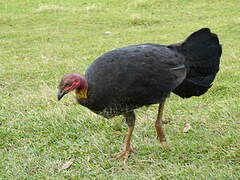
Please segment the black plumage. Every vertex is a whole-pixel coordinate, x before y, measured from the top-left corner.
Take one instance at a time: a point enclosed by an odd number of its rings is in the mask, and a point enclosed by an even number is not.
[[[170,45],[147,44],[143,44],[121,48],[105,53],[94,61],[86,71],[85,76],[89,86],[88,95],[89,99],[78,99],[78,102],[95,112],[102,115],[107,118],[124,113],[139,107],[146,105],[154,104],[162,102],[172,92],[182,97],[198,96],[206,92],[210,86],[219,68],[219,60],[221,53],[221,48],[216,35],[212,33],[206,28],[195,32],[182,43]]]
[[[61,81],[59,87],[58,99],[60,100],[65,94],[75,89],[77,97],[77,101],[94,112],[108,118],[123,114],[129,127],[128,135],[125,141],[124,151],[119,157],[127,160],[129,153],[133,151],[130,145],[131,136],[134,128],[135,120],[134,109],[144,106],[159,103],[158,117],[155,125],[158,137],[161,143],[166,146],[167,145],[162,126],[164,122],[162,119],[163,113],[163,108],[165,100],[172,92],[183,98],[188,98],[192,96],[199,96],[205,93],[210,87],[219,69],[220,56],[222,52],[217,35],[210,32],[207,27],[193,33],[184,41],[180,43],[169,45],[147,44],[143,44],[125,47],[110,51],[97,58],[89,67],[84,76],[73,74],[66,75]]]
[[[186,75],[186,69],[184,65],[184,57],[179,53],[165,46],[152,44],[140,44],[142,45],[131,46],[114,50],[107,53],[100,57],[94,62],[90,66],[87,70],[85,76],[89,86],[89,99],[78,99],[79,103],[88,107],[92,110],[106,117],[110,117],[121,114],[138,107],[158,103],[165,99],[170,93],[174,89],[183,81]]]

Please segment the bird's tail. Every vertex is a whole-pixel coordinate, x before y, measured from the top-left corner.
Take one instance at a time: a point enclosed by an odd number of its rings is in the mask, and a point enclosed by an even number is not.
[[[207,92],[211,85],[219,69],[220,58],[222,51],[222,49],[218,39],[217,35],[210,32],[209,28],[203,28],[191,34],[184,42],[176,44],[171,45],[168,47],[174,48],[181,53],[186,57],[185,65],[187,68],[187,74],[186,78],[177,88],[173,90],[173,92],[183,98],[188,98],[192,96],[199,96]]]

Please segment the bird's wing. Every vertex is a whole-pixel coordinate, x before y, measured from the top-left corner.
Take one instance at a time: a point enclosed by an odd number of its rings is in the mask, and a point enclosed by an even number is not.
[[[184,65],[184,59],[181,55],[165,46],[149,44],[144,44],[142,45],[132,46],[111,51],[101,56],[90,66],[86,72],[86,76],[88,80],[92,85],[95,95],[109,101],[119,100],[133,101],[137,103],[156,103],[164,94],[168,94],[183,81],[186,75],[186,69]]]

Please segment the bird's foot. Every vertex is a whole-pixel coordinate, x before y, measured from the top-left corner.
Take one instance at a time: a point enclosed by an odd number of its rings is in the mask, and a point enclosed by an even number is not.
[[[160,142],[162,146],[162,147],[169,148],[170,148],[170,144],[169,144],[165,141],[161,142]]]
[[[164,124],[168,124],[172,121],[168,120],[162,120],[162,123]]]
[[[114,159],[117,160],[123,160],[124,166],[128,165],[127,164],[127,161],[130,154],[136,151],[134,150],[130,147],[129,148],[125,148],[124,151],[120,152],[121,153],[118,153]]]
[[[157,138],[160,142],[163,148],[164,147],[169,148],[170,146],[171,145],[167,143],[166,140],[161,140],[159,136],[157,136]],[[165,139],[165,138],[164,137],[164,139]]]

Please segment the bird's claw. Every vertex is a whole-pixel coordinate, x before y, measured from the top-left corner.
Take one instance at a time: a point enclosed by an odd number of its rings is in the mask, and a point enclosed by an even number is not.
[[[160,143],[162,144],[161,145],[164,147],[169,148],[171,146],[165,141]]]
[[[127,162],[129,155],[133,152],[134,152],[136,151],[131,148],[127,148],[129,149],[126,149],[123,151],[117,154],[115,158],[113,159],[116,160],[123,160],[124,166],[127,166]]]
[[[158,136],[157,135],[157,140],[160,140],[161,146],[162,144],[162,148],[163,147],[169,148],[170,146],[171,145],[167,143],[166,140],[161,140],[162,139]],[[165,138],[164,137],[164,139],[165,139]]]
[[[172,121],[168,120],[162,120],[162,123],[164,124],[168,124]]]

